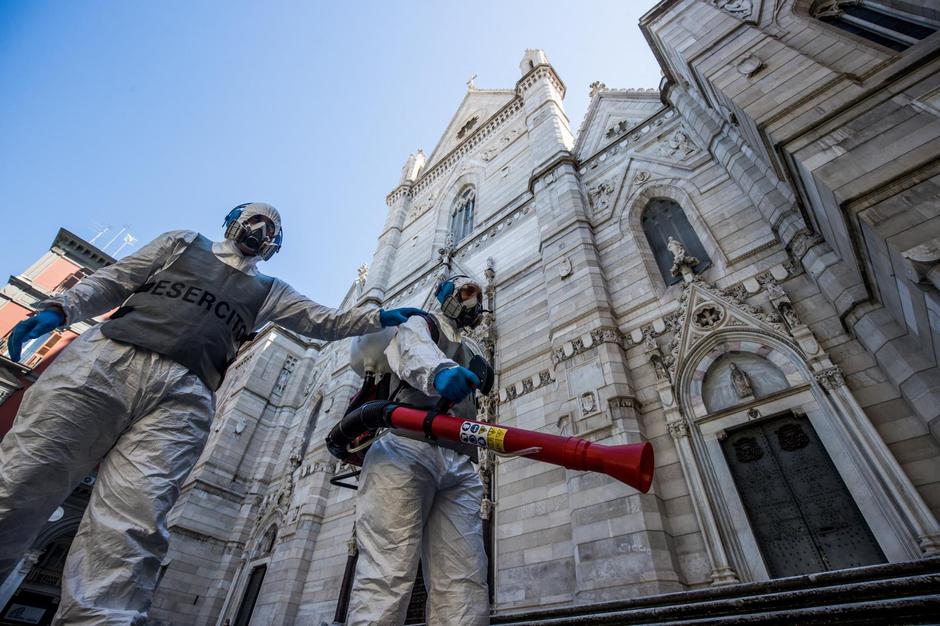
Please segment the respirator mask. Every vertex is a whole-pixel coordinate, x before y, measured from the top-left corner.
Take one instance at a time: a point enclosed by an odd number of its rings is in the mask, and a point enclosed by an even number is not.
[[[268,260],[280,249],[282,242],[282,234],[280,228],[280,218],[273,206],[262,203],[246,203],[231,210],[224,220],[225,232],[225,237],[240,245],[243,251],[250,255],[259,257],[264,260]]]
[[[473,328],[480,322],[483,311],[483,296],[481,287],[476,283],[468,281],[458,285],[455,279],[468,277],[459,275],[440,283],[437,288],[435,294],[441,305],[442,314],[453,320],[458,328],[468,327]]]

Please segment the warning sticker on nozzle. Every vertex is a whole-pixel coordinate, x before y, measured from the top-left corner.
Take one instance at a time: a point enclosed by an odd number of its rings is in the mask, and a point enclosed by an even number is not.
[[[492,450],[499,452],[504,452],[504,439],[507,432],[507,429],[494,426],[489,429],[487,436],[487,447]]]
[[[462,423],[460,430],[460,442],[494,450],[500,452],[504,452],[504,440],[507,429],[468,421]]]

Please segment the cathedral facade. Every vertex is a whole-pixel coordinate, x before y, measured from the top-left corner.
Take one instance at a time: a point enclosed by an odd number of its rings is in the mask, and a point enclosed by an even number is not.
[[[519,457],[485,455],[480,466],[488,491],[481,513],[487,533],[494,618],[512,613],[718,588],[856,567],[927,561],[940,551],[940,49],[940,13],[926,1],[663,0],[639,24],[664,71],[660,89],[613,89],[594,82],[586,117],[577,128],[564,113],[565,85],[542,50],[525,51],[516,84],[499,90],[470,87],[433,152],[411,154],[387,199],[387,219],[368,272],[364,267],[342,305],[432,306],[431,289],[444,272],[470,275],[484,287],[490,312],[473,335],[492,355],[498,378],[493,393],[479,402],[482,420],[610,444],[650,441],[657,458],[653,488],[644,495],[603,475],[573,471]],[[154,604],[153,618],[172,624],[330,624],[343,604],[353,555],[356,494],[329,481],[348,470],[328,454],[323,440],[362,382],[349,368],[349,340],[325,345],[271,326],[240,354],[224,382],[209,443],[171,515],[171,546]]]

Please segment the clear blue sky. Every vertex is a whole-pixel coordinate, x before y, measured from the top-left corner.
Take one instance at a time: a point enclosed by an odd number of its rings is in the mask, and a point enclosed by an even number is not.
[[[610,87],[657,87],[660,72],[637,26],[638,18],[654,4],[653,0],[424,2],[208,2],[55,2],[0,0],[0,183],[3,232],[0,247],[0,278],[19,272],[47,248],[60,225],[90,239],[97,226],[129,224],[141,243],[168,229],[193,229],[218,239],[223,215],[238,203],[262,199],[279,207],[285,222],[285,247],[262,270],[280,277],[323,304],[337,305],[356,276],[356,266],[370,260],[385,217],[385,195],[394,188],[407,155],[420,147],[429,155],[466,91],[466,79],[475,72],[479,88],[512,88],[519,77],[518,65],[525,48],[543,48],[567,86],[566,109],[575,131],[584,116],[590,82],[600,79]]]

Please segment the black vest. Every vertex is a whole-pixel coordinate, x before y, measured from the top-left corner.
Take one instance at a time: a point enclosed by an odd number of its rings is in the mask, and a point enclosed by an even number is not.
[[[136,290],[101,328],[102,334],[113,340],[134,345],[163,355],[188,368],[213,390],[219,389],[228,365],[234,360],[238,349],[254,330],[256,318],[273,284],[273,278],[261,275],[250,276],[224,263],[212,253],[212,242],[199,234],[175,261],[149,278],[146,284]]]

